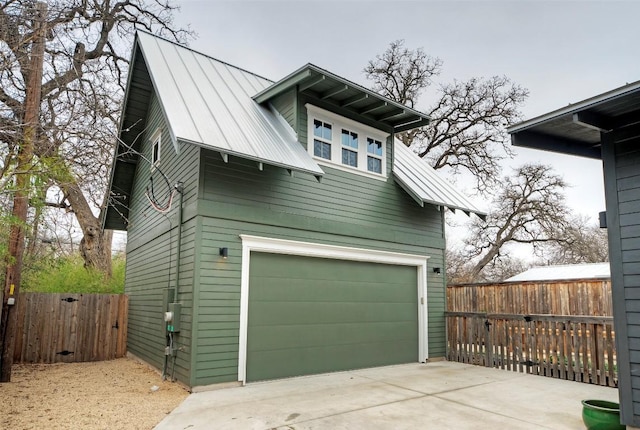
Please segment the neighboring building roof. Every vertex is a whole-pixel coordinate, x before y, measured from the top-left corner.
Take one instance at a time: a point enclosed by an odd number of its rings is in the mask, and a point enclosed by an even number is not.
[[[233,155],[322,177],[324,172],[297,141],[295,136],[273,111],[254,102],[251,97],[258,92],[273,85],[271,81],[176,44],[143,32],[137,32],[137,40],[165,114],[174,141],[188,142],[218,151],[225,155]]]
[[[264,103],[285,92],[295,88],[300,92],[312,95],[333,107],[364,118],[388,129],[392,134],[421,127],[429,124],[429,117],[425,114],[389,99],[379,94],[312,64],[308,64],[256,94],[253,98],[257,103]]]
[[[428,163],[400,141],[396,139],[394,149],[393,175],[398,183],[422,206],[426,203],[447,207],[452,210],[459,209],[468,214],[472,212],[484,219],[486,216],[486,212],[478,208],[470,199],[460,192],[448,182],[439,176],[435,170]]]
[[[534,267],[505,280],[505,282],[540,281],[579,279],[610,279],[610,266],[608,262],[603,263],[599,263],[560,265]]]
[[[640,122],[640,116],[638,112],[640,104],[640,80],[571,105],[512,126],[507,131],[511,136],[513,145],[601,159],[600,143],[601,133]]]

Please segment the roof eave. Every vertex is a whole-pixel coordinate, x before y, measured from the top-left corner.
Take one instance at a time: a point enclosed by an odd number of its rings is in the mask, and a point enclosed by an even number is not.
[[[293,171],[313,175],[318,179],[324,176],[325,172],[316,164],[317,169],[311,168],[306,168],[290,164],[282,163],[276,161],[253,156],[241,153],[225,148],[220,148],[199,142],[181,138],[178,138],[178,142],[194,145],[211,151],[217,152],[221,154],[235,156],[244,159],[284,169],[289,171]]]
[[[261,91],[254,96],[253,95],[253,100],[260,104],[262,104],[285,92],[299,83],[312,75],[312,71],[307,68],[307,66],[304,66],[286,77]]]
[[[373,91],[312,64],[309,63],[253,96],[253,100],[260,104],[266,103],[273,98],[281,94],[294,88],[299,84],[315,75],[318,76],[319,82],[328,78],[340,85],[360,92],[362,98],[371,98],[394,108],[400,111],[391,115],[388,121],[396,133],[409,130],[428,125],[430,123],[430,119],[427,115],[412,108],[401,104]],[[392,122],[390,119],[397,115],[410,115],[412,120],[408,121],[400,118],[398,122]],[[312,87],[316,82],[314,81],[305,86]]]
[[[579,102],[553,111],[525,121],[513,125],[507,128],[507,133],[512,134],[523,131],[566,115],[571,115],[598,105],[604,102],[618,98],[640,89],[640,80],[626,85]]]
[[[594,159],[601,159],[601,149],[599,144],[585,145],[585,142],[577,140],[542,133],[529,129],[521,129],[523,130],[511,134],[511,142],[513,146],[522,147],[571,155],[584,157]]]
[[[135,69],[134,64],[137,52],[140,48],[138,35],[136,31],[130,57],[128,74],[123,101],[124,101],[122,109],[123,113],[120,117],[118,126],[117,141],[114,148],[113,159],[111,160],[109,184],[108,183],[107,191],[110,195],[112,189],[116,170],[116,165],[118,162],[118,155],[121,144],[122,146],[121,136],[123,125],[126,119],[124,113],[125,112],[130,90],[130,85]],[[102,229],[106,228],[107,224],[123,227],[123,230],[127,230],[124,222],[120,223],[116,220],[107,220],[111,212],[108,210],[110,205],[111,205],[108,198],[106,208],[101,214],[100,219]],[[133,158],[139,158],[136,153]]]
[[[394,180],[422,207],[426,204],[447,208],[453,212],[459,210],[463,212],[469,216],[472,213],[476,215],[483,220],[486,220],[487,213],[478,210],[451,204],[451,203],[433,200],[434,199],[425,198],[421,196],[416,192],[407,184],[396,174],[394,172]]]

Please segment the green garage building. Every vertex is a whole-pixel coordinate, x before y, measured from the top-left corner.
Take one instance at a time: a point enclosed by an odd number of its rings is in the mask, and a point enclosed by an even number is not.
[[[484,216],[482,211],[445,181],[409,149],[394,140],[394,134],[428,124],[428,117],[309,63],[277,83],[144,32],[138,32],[135,41],[117,151],[112,173],[109,206],[103,223],[107,229],[128,230],[126,288],[129,297],[128,352],[159,368],[163,368],[189,387],[253,381],[392,364],[418,362],[445,355],[444,213],[446,208]],[[163,320],[166,311],[173,312],[168,323]]]

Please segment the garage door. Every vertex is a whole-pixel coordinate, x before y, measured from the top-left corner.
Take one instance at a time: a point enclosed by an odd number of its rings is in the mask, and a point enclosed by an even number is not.
[[[418,361],[417,271],[415,266],[404,266],[287,255],[251,252],[247,341],[247,381],[253,381],[360,368],[412,362]]]

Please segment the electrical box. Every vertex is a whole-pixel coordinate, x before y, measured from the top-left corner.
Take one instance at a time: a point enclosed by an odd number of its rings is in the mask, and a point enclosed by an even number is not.
[[[170,287],[172,288],[167,288],[163,289],[163,301],[162,308],[165,312],[168,308],[169,303],[172,303],[176,301],[175,296],[175,288]]]
[[[168,303],[168,311],[165,317],[167,325],[167,331],[175,333],[180,332],[181,307],[181,303]]]
[[[174,302],[176,301],[175,296],[175,288],[169,287],[171,288],[164,288],[163,291],[163,300],[162,307],[163,315],[168,309],[169,304]],[[163,317],[163,325],[166,329],[166,315],[164,319]]]

